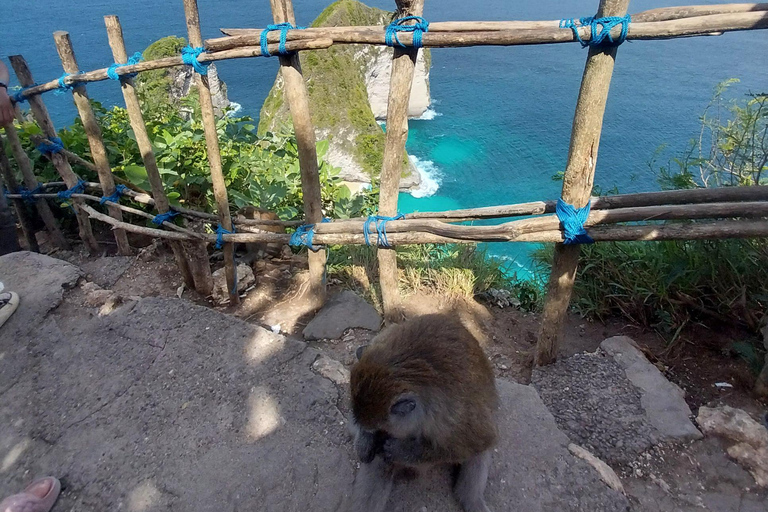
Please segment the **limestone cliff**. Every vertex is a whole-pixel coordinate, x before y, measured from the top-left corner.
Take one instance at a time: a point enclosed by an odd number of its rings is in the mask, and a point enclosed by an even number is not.
[[[326,157],[330,163],[341,168],[341,179],[354,183],[368,183],[380,173],[385,139],[384,132],[376,120],[385,120],[391,68],[392,48],[364,45],[339,45],[328,49],[300,53],[300,60],[309,91],[311,115],[318,139],[328,139],[330,143]],[[323,11],[311,26],[387,25],[392,19],[393,13],[367,6],[355,0],[338,0]],[[279,74],[261,110],[259,132],[292,130],[291,121],[283,96],[283,81]],[[429,69],[429,51],[420,51],[409,110],[410,115],[416,117],[422,115],[430,104],[428,77]],[[420,182],[418,172],[404,155],[401,188],[407,190],[417,187]]]

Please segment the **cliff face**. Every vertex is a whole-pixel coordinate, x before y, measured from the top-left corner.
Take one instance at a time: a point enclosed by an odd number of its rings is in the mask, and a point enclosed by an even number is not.
[[[377,120],[385,120],[393,49],[360,45],[345,45],[299,54],[309,93],[312,118],[318,139],[328,139],[330,144],[326,159],[341,170],[341,179],[354,183],[368,183],[380,173],[385,137],[384,133]],[[367,6],[355,0],[338,0],[323,11],[311,26],[385,25],[393,18],[392,13]],[[259,132],[292,130],[290,116],[284,101],[282,78],[279,74],[261,110]],[[429,60],[427,51],[421,51],[419,57],[410,108],[411,116],[421,116],[430,104],[428,78]],[[410,189],[418,186],[420,179],[404,154],[402,189]]]

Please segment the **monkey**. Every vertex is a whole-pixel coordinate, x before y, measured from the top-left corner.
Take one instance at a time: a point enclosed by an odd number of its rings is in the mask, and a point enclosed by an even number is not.
[[[245,243],[247,255],[246,259],[248,263],[252,263],[256,260],[268,256],[275,257],[280,256],[283,244],[278,243]],[[265,209],[253,206],[245,206],[237,211],[235,224],[239,219],[260,220],[279,220],[279,218],[275,213]],[[278,225],[264,225],[259,227],[253,226],[242,226],[240,230],[257,233],[262,232],[281,233],[285,233],[285,227]]]
[[[498,399],[492,367],[476,339],[456,318],[434,314],[419,317],[385,329],[366,347],[357,351],[359,361],[353,366],[350,379],[355,452],[361,463],[352,489],[352,512],[384,512],[395,477],[401,469],[411,472],[437,464],[451,464],[455,470],[454,493],[465,512],[490,512],[483,497],[491,461],[491,450],[497,439],[495,416]]]

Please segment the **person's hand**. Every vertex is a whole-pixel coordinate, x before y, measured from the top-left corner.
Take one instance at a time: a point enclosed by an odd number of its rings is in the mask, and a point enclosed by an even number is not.
[[[14,118],[14,111],[12,103],[10,98],[5,87],[0,86],[0,126],[3,126],[11,124]]]

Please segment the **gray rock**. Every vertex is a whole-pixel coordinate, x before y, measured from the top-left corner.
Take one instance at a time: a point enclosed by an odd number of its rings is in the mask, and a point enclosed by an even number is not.
[[[134,262],[136,258],[129,256],[115,256],[113,257],[102,257],[92,261],[87,262],[81,265],[82,271],[86,274],[89,279],[103,288],[111,288]]]
[[[229,295],[226,278],[226,269],[222,267],[212,274],[214,285],[212,293],[213,300],[219,303],[226,303],[229,299]],[[250,266],[242,263],[237,265],[237,289],[238,293],[243,293],[247,288],[255,283],[255,277],[253,271]]]
[[[377,332],[381,325],[381,318],[375,309],[363,299],[353,292],[349,291],[344,291],[332,297],[306,326],[303,331],[304,338],[310,340],[339,338],[343,335],[344,331],[350,328],[362,328]]]
[[[320,355],[312,364],[312,369],[324,377],[339,385],[348,385],[350,382],[350,371],[340,362],[324,355]]]
[[[614,358],[614,360],[624,368],[627,378],[641,391],[641,402],[649,421],[659,432],[662,436],[674,439],[687,440],[702,439],[702,434],[693,424],[690,419],[692,415],[691,411],[684,399],[684,391],[664,377],[658,369],[648,361],[632,340],[625,336],[617,336],[604,340],[601,344],[601,348]]]

